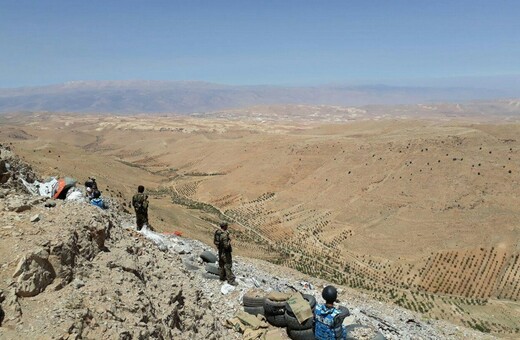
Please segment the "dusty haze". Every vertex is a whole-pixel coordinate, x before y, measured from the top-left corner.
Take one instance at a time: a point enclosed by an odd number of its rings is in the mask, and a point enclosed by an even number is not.
[[[456,102],[487,99],[508,98],[519,93],[513,89],[499,88],[480,84],[476,87],[448,86],[438,87],[369,85],[361,86],[332,85],[310,86],[273,86],[269,85],[237,86],[191,81],[172,82],[168,81],[74,81],[61,84],[35,87],[27,87],[7,89],[0,89],[0,112],[32,111],[133,114],[138,113],[175,113],[190,114],[196,112],[210,112],[218,110],[242,108],[254,105],[289,104],[336,105],[358,106],[372,104],[410,104],[440,102]]]

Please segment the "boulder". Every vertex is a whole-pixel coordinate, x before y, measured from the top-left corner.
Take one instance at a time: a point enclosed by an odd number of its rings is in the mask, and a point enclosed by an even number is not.
[[[75,278],[72,282],[72,286],[73,284],[74,288],[78,289],[84,286],[85,286],[85,282],[82,280],[78,278]]]
[[[54,207],[56,206],[56,202],[54,201],[48,201],[50,202],[46,202],[44,206],[50,208]]]
[[[26,255],[22,257],[17,266],[13,275],[13,278],[17,278],[16,287],[16,295],[22,297],[28,297],[35,296],[44,291],[47,286],[52,283],[56,275],[52,266],[48,259],[49,255],[48,250],[42,249]]]
[[[11,320],[20,320],[22,313],[22,309],[18,301],[18,297],[15,293],[15,288],[3,292],[3,300],[1,305],[4,315],[4,321]]]
[[[8,172],[8,169],[7,169],[5,160],[0,160],[0,173],[4,173]]]
[[[84,258],[90,261],[101,251],[106,250],[105,244],[106,236],[106,230],[104,226],[96,223],[91,223],[93,224],[86,225],[78,231],[77,236],[77,242],[76,244],[79,250],[79,254]]]
[[[20,198],[19,197],[11,199],[8,203],[8,210],[20,213],[31,209],[31,205],[29,204],[25,201]]]
[[[11,177],[10,173],[0,173],[0,184],[3,184],[7,183],[7,182],[10,178]]]

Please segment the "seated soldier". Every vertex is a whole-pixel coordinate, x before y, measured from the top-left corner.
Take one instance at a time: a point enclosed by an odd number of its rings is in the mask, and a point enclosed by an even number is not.
[[[85,183],[86,196],[90,201],[93,197],[94,199],[93,195],[96,190],[98,190],[96,181],[94,177],[89,177],[87,181]]]
[[[316,340],[346,340],[346,330],[342,325],[344,318],[349,315],[347,310],[343,311],[335,307],[334,304],[337,298],[337,291],[335,287],[329,285],[324,288],[322,292],[322,296],[325,301],[325,304],[317,304],[314,313],[314,332]]]
[[[99,190],[94,190],[93,193],[93,197],[90,201],[91,204],[98,207],[102,209],[107,209],[108,207],[107,205],[101,197],[100,198],[101,194]]]

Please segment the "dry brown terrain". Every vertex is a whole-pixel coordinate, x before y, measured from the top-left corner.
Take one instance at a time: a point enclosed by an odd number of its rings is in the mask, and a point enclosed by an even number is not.
[[[150,190],[152,224],[164,231],[182,230],[186,235],[210,242],[213,229],[210,222],[222,218],[232,219],[239,253],[268,260],[367,291],[380,299],[393,302],[435,318],[443,318],[482,330],[508,334],[520,333],[520,139],[520,125],[471,121],[396,120],[364,121],[338,124],[262,122],[236,120],[154,117],[57,116],[42,115],[3,117],[0,140],[13,143],[16,152],[31,162],[40,173],[51,175],[70,175],[82,180],[91,174],[97,178],[102,190],[122,196],[128,201],[136,185],[143,184]]]
[[[29,193],[23,183],[41,179],[28,164],[20,160],[10,146],[0,146],[0,339],[7,339],[225,339],[243,339],[243,334],[225,326],[226,322],[244,308],[246,294],[262,295],[273,290],[290,293],[295,289],[320,299],[321,287],[331,283],[297,271],[260,260],[235,256],[233,268],[239,285],[226,293],[217,275],[209,273],[211,265],[204,263],[201,255],[209,256],[213,248],[196,240],[153,232],[147,229],[136,231],[133,215],[123,211],[120,199],[106,194],[109,209],[100,209],[83,200],[55,200]],[[426,319],[418,313],[372,299],[363,292],[343,286],[338,286],[340,304],[352,313],[345,321],[353,331],[348,334],[360,340],[367,338],[355,335],[356,326],[362,326],[366,333],[380,332],[387,340],[416,339],[497,339],[492,335],[484,334],[440,320]],[[286,330],[271,325],[265,330],[279,335],[278,339],[289,339]]]

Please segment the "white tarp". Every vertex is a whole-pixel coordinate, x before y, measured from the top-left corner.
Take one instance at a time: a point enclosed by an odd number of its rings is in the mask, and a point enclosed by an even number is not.
[[[145,224],[142,229],[138,232],[156,244],[160,250],[164,251],[169,250],[181,254],[191,253],[191,247],[183,242],[173,237],[168,237],[164,235],[151,231]]]
[[[22,178],[20,179],[24,185],[31,194],[46,197],[52,198],[56,192],[59,186],[59,182],[57,178],[52,177],[45,182],[40,182],[36,181],[33,183],[29,183]],[[65,177],[66,182],[68,187],[74,187],[76,181],[73,178]],[[75,192],[80,190],[76,188],[76,190],[72,191],[72,200],[80,200],[79,195]],[[67,197],[70,195],[67,193]]]
[[[38,186],[39,182],[35,181],[33,184],[29,183],[22,178],[20,177],[21,180],[23,184],[29,192],[33,195],[38,195]]]
[[[35,182],[35,184],[37,184],[40,196],[51,197],[53,197],[54,194],[58,185],[58,182],[56,178],[52,178],[50,181],[43,183]]]
[[[224,295],[226,295],[235,290],[235,288],[234,286],[227,283],[224,283],[221,287],[221,293]]]
[[[42,183],[37,181],[34,181],[34,183],[29,183],[22,178],[20,178],[22,182],[29,192],[34,195],[38,195],[46,197],[52,197],[58,185],[58,182],[56,178],[53,178],[47,182]]]
[[[38,195],[46,197],[51,197],[53,196],[57,186],[58,186],[58,181],[57,179],[53,177],[52,179],[47,182],[43,183],[36,181],[33,182],[35,183],[30,183],[21,178],[23,184],[31,194],[36,195]]]
[[[73,187],[75,188],[72,188],[67,192],[65,200],[69,200],[85,202],[85,197],[81,191],[80,189]]]
[[[169,245],[173,246],[173,244],[163,236],[156,233],[150,230],[147,226],[148,225],[144,225],[142,229],[139,232],[144,236],[149,239],[153,242],[160,248],[168,248]]]

